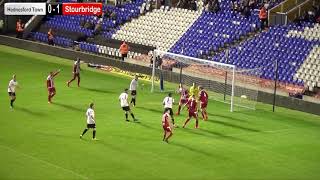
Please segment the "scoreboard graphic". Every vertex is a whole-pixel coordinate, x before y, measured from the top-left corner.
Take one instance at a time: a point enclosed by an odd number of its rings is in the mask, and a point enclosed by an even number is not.
[[[4,9],[5,11],[5,15],[96,15],[98,16],[102,14],[102,3],[5,3]]]

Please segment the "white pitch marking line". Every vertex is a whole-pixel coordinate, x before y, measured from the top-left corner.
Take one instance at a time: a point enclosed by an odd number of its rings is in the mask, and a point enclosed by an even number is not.
[[[55,167],[55,168],[64,170],[65,171],[73,174],[77,176],[82,178],[83,179],[89,179],[89,178],[85,176],[68,169],[62,167],[51,163],[47,161],[40,159],[30,155],[17,151],[14,149],[7,146],[1,145],[0,146],[1,147],[5,149],[7,149],[11,151],[24,156],[28,158],[33,159],[48,165],[51,166]]]

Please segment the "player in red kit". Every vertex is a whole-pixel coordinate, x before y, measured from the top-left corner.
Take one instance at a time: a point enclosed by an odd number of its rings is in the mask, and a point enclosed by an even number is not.
[[[59,75],[60,70],[60,68],[58,71],[54,72],[50,72],[50,73],[47,78],[47,82],[48,96],[48,103],[50,104],[52,99],[55,95],[56,94],[56,90],[54,84],[54,78],[58,73]]]
[[[170,118],[171,118],[170,114],[170,110],[168,108],[164,113],[162,117],[162,124],[164,132],[163,141],[164,141],[168,143],[168,139],[173,135],[172,131],[172,127],[170,123]]]
[[[177,111],[176,115],[180,115],[181,107],[187,103],[188,102],[189,94],[188,90],[184,88],[182,84],[180,83],[178,91],[180,94],[180,99],[178,109],[178,113]]]
[[[208,95],[207,93],[202,86],[199,86],[199,99],[201,112],[202,114],[203,120],[207,120],[208,119],[208,115],[206,110],[208,102]]]
[[[78,87],[80,87],[80,58],[77,58],[77,59],[74,64],[73,69],[73,78],[69,81],[67,82],[67,86],[69,87],[71,82],[75,80],[77,77],[78,82],[77,80],[78,84]]]
[[[184,106],[188,105],[189,109],[188,111],[189,111],[188,117],[185,122],[183,126],[184,129],[186,125],[189,122],[192,117],[194,117],[196,120],[196,124],[195,128],[198,128],[198,119],[197,110],[198,112],[197,107],[197,102],[195,96],[196,95],[192,95],[192,96]]]

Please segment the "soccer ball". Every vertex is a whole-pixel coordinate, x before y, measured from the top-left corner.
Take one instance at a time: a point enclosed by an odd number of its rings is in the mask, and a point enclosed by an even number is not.
[[[241,98],[246,99],[247,99],[247,96],[245,95],[241,95]]]

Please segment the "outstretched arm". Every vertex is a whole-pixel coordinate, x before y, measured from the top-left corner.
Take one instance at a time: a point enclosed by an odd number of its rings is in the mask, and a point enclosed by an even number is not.
[[[53,77],[54,77],[59,74],[61,70],[60,69],[56,71],[53,75]]]

